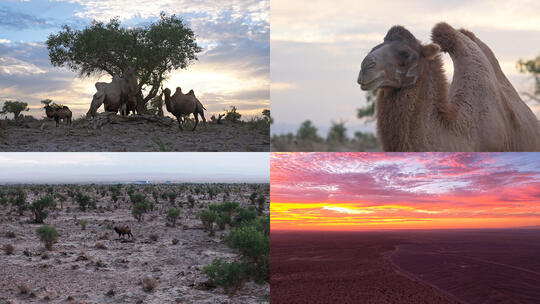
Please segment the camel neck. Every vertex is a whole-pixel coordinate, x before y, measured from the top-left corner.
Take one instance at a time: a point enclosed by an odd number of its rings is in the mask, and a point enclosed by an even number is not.
[[[447,116],[447,85],[440,58],[423,62],[423,71],[416,84],[412,86],[398,89],[390,88],[380,89],[377,98],[377,123],[378,135],[385,151],[426,151],[440,142],[440,133],[443,126],[443,115]]]

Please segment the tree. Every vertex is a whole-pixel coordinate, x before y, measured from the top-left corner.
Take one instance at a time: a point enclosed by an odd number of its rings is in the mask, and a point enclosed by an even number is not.
[[[378,90],[379,89],[375,89],[370,91],[366,92],[366,101],[367,105],[365,107],[357,109],[357,117],[360,119],[365,118],[363,117],[373,118],[375,113],[375,103]]]
[[[209,210],[204,210],[200,215],[201,221],[203,224],[205,228],[205,230],[209,231],[209,235],[212,236],[214,235],[213,223],[215,222],[218,217],[218,215],[215,211]]]
[[[175,227],[176,221],[180,215],[181,213],[181,209],[179,208],[170,208],[168,211],[167,218],[170,223],[171,221],[171,225],[174,227]]]
[[[75,199],[76,201],[79,205],[82,211],[85,211],[88,205],[90,205],[91,199],[89,196],[80,192],[77,192]]]
[[[27,198],[26,192],[20,187],[18,187],[14,190],[10,191],[9,195],[10,199],[10,202],[12,205],[17,207],[17,211],[20,216],[24,215],[24,211],[28,208],[28,204],[26,201],[26,196]]]
[[[52,245],[56,242],[58,235],[58,234],[57,230],[53,227],[46,225],[37,228],[36,230],[36,234],[37,233],[40,239],[44,244],[46,249],[48,250],[52,250]]]
[[[346,132],[345,123],[343,122],[335,123],[337,122],[332,122],[332,126],[328,133],[327,140],[328,143],[339,144],[345,144],[348,140]]]
[[[528,97],[540,103],[540,55],[534,59],[528,60],[521,60],[521,59],[517,62],[517,66],[518,70],[522,73],[527,73],[532,74],[535,80],[535,88],[534,95],[529,93],[523,93]]]
[[[12,100],[5,100],[4,103],[2,110],[0,113],[1,114],[9,113],[13,113],[15,121],[17,119],[22,111],[29,111],[28,104],[24,102]]]
[[[30,209],[34,214],[35,217],[34,222],[37,223],[43,223],[43,220],[48,216],[48,212],[44,209],[53,207],[57,204],[56,203],[54,199],[51,195],[45,195],[45,196],[35,201],[31,204]]]
[[[187,68],[193,61],[197,60],[196,54],[203,50],[196,43],[194,32],[186,26],[181,18],[174,15],[168,16],[161,12],[159,20],[144,27],[135,27],[131,28],[121,27],[118,18],[113,18],[107,23],[95,21],[80,31],[65,25],[59,33],[49,35],[46,42],[51,64],[59,67],[64,66],[79,73],[81,77],[104,73],[111,75],[121,75],[126,68],[130,66],[136,67],[136,73],[140,89],[137,100],[137,111],[141,112],[146,109],[146,103],[156,96],[163,81],[172,70]],[[142,96],[142,92],[148,92],[146,96]]]
[[[297,139],[302,140],[309,141],[322,142],[323,140],[317,133],[317,129],[314,125],[313,127],[311,120],[307,120],[303,122],[298,130],[296,135]]]
[[[145,199],[143,201],[139,201],[133,205],[132,212],[133,216],[137,219],[138,222],[143,221],[144,213],[145,213],[152,209],[152,204]]]

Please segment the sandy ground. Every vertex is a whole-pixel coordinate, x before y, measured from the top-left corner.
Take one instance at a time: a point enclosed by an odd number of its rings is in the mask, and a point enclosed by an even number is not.
[[[206,128],[200,122],[194,133],[187,125],[183,132],[179,130],[176,121],[169,117],[158,118],[150,115],[123,117],[116,115],[109,115],[102,113],[97,119],[91,120],[82,119],[76,120],[69,129],[63,121],[57,129],[54,121],[48,120],[23,119],[17,122],[3,122],[0,134],[0,151],[33,151],[62,152],[66,151],[91,152],[107,151],[116,152],[131,151],[135,152],[146,151],[270,151],[270,145],[269,132],[257,128],[254,123],[239,122],[235,123],[225,121],[221,124],[209,122]]]
[[[31,214],[27,211],[24,217],[20,217],[14,212],[9,214],[4,210],[0,211],[0,246],[11,243],[15,248],[14,254],[6,255],[2,250],[0,261],[0,303],[268,303],[270,284],[260,285],[250,282],[244,285],[236,294],[229,296],[220,288],[210,289],[206,287],[207,277],[201,273],[202,268],[217,258],[232,260],[237,258],[237,254],[220,241],[228,231],[217,231],[213,238],[203,231],[198,215],[208,204],[221,202],[221,194],[213,201],[194,195],[196,200],[193,210],[185,204],[175,227],[166,227],[166,211],[170,206],[168,202],[163,201],[151,212],[145,215],[145,222],[136,222],[127,206],[132,203],[122,202],[118,209],[105,207],[112,204],[108,196],[99,200],[97,210],[83,212],[69,203],[69,209],[52,211],[45,223],[54,226],[61,234],[52,251],[46,251],[34,230],[41,225],[30,223]],[[134,236],[133,241],[120,239],[112,228],[113,223],[131,225]],[[153,292],[144,291],[140,281],[145,276],[155,277],[159,283]],[[249,193],[231,195],[231,199],[246,207],[249,203]],[[26,285],[31,291],[26,294],[21,294],[19,286]],[[88,222],[84,231],[77,222],[82,219]],[[187,202],[185,196],[177,197],[176,202]],[[5,232],[15,232],[15,238],[8,238]],[[97,243],[105,245],[105,249],[96,248]],[[157,235],[157,240],[152,240],[151,235]],[[177,239],[178,243],[174,245],[172,239]],[[50,258],[42,259],[44,253]]]

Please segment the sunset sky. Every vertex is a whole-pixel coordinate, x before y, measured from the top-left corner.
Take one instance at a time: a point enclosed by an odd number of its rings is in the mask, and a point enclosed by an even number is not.
[[[132,0],[128,1],[112,0],[5,0],[0,2],[0,102],[6,99],[17,99],[29,103],[31,111],[23,113],[39,117],[45,116],[39,101],[48,98],[69,106],[77,117],[86,113],[96,89],[93,84],[98,81],[111,81],[109,76],[81,78],[64,68],[51,67],[45,42],[49,34],[58,32],[64,23],[78,30],[89,24],[92,20],[107,21],[117,16],[123,25],[130,27],[143,26],[157,20],[161,11],[180,16],[194,31],[197,36],[197,41],[204,51],[198,55],[199,60],[185,70],[174,71],[164,85],[173,89],[179,85],[187,91],[192,88],[210,113],[220,112],[234,104],[242,114],[261,114],[262,110],[269,107],[269,0],[222,1],[172,0]]]
[[[518,91],[533,92],[534,80],[530,75],[519,74],[515,63],[520,59],[532,59],[540,54],[540,23],[538,19],[540,1],[532,0],[460,0],[454,1],[438,0],[384,1],[360,0],[301,0],[297,1],[271,0],[271,82],[272,110],[275,122],[271,130],[273,134],[295,132],[303,121],[310,119],[319,129],[319,134],[326,137],[331,121],[345,121],[350,137],[358,130],[374,132],[375,126],[373,121],[367,123],[356,118],[357,109],[365,105],[365,94],[356,82],[362,60],[373,47],[381,42],[390,27],[397,24],[404,26],[423,42],[430,42],[430,31],[437,22],[445,21],[455,27],[465,27],[472,31],[492,49],[501,64],[503,70]],[[453,67],[449,55],[443,55],[448,79],[451,79]],[[540,120],[540,103],[529,103]]]
[[[540,225],[540,154],[535,153],[296,153],[271,153],[271,226],[273,230],[348,230],[450,228],[492,228],[533,226]]]

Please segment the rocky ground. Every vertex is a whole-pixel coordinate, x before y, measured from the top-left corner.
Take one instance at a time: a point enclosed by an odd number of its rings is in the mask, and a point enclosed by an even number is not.
[[[60,235],[52,251],[47,251],[37,237],[35,230],[42,225],[31,223],[32,216],[28,210],[23,217],[3,206],[0,212],[0,246],[13,245],[14,254],[0,253],[0,303],[268,303],[270,289],[269,284],[259,285],[249,281],[233,295],[225,294],[222,289],[208,286],[208,278],[200,271],[218,257],[227,260],[237,259],[237,254],[221,242],[227,231],[217,231],[213,238],[203,231],[199,215],[210,203],[221,203],[224,194],[219,194],[211,201],[206,193],[192,196],[196,199],[192,209],[187,202],[188,189],[178,196],[173,204],[183,209],[175,227],[166,226],[166,211],[172,204],[160,198],[154,210],[146,214],[143,222],[137,222],[131,214],[129,199],[124,193],[117,204],[112,203],[111,196],[103,195],[98,190],[89,194],[97,200],[97,209],[82,211],[68,199],[60,211],[59,206],[45,219],[45,223],[56,228]],[[229,199],[238,202],[243,206],[249,205],[250,185],[239,185],[246,191],[231,192]],[[113,231],[113,225],[130,225],[135,238],[121,238]],[[157,284],[152,291],[145,290],[142,280],[155,280]],[[27,191],[29,203],[37,197],[31,191]],[[87,221],[86,228],[82,229],[81,220]]]
[[[90,121],[83,118],[75,120],[71,127],[67,127],[63,121],[57,129],[53,120],[37,120],[30,117],[26,117],[17,121],[3,121],[0,127],[0,151],[11,151],[62,152],[72,151],[85,152],[102,151],[119,152],[130,151],[134,152],[143,151],[270,151],[269,127],[262,119],[248,122],[236,122],[224,121],[220,124],[209,121],[206,128],[200,123],[195,131],[191,132],[192,124],[188,123],[182,132],[179,129],[176,121],[169,117],[160,117],[149,115],[141,115],[125,117],[109,113],[102,113]]]

